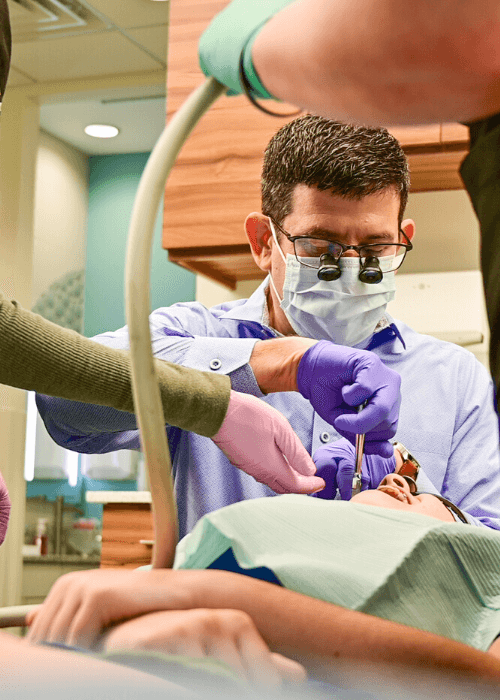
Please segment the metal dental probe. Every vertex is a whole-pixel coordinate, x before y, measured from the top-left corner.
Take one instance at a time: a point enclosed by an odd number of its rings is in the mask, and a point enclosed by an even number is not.
[[[365,434],[356,434],[355,449],[355,470],[352,482],[352,497],[361,492],[361,485],[362,463],[365,441]],[[367,405],[368,401],[366,401],[358,407],[358,413]]]

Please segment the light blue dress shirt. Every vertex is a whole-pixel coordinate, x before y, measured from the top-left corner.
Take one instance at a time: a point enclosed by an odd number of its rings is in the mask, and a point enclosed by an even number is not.
[[[453,502],[470,517],[471,522],[500,530],[500,471],[498,418],[493,407],[493,388],[489,374],[470,352],[457,346],[416,332],[403,323],[387,317],[390,323],[396,323],[399,333],[389,334],[389,340],[373,350],[386,364],[402,376],[402,402],[396,439],[403,443],[419,461],[436,490]],[[186,366],[230,375],[233,389],[255,395],[281,411],[287,418],[310,454],[319,447],[340,437],[334,429],[315,413],[309,402],[296,392],[275,393],[263,396],[248,363],[256,341],[279,335],[263,323],[267,312],[265,290],[269,280],[265,280],[249,299],[224,303],[209,309],[196,302],[181,303],[157,310],[149,316],[155,357]],[[272,491],[232,465],[210,439],[172,427],[168,427],[179,515],[180,536],[184,536],[204,514],[242,500],[275,495]],[[50,434],[60,446],[83,453],[100,453],[123,449],[139,449],[139,438],[134,415],[106,408],[38,395],[37,402],[40,413]],[[128,348],[128,331],[124,328],[97,336],[93,339],[112,348]]]

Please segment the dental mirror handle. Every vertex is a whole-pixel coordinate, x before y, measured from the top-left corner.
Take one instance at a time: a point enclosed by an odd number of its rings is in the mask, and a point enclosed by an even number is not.
[[[361,485],[362,463],[365,441],[365,434],[356,434],[355,451],[355,469],[352,484],[352,497],[361,492]],[[365,402],[358,407],[358,413],[367,405],[368,401],[367,399]]]

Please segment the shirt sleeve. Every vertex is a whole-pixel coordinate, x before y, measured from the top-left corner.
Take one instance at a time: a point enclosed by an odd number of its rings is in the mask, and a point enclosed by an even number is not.
[[[213,377],[228,375],[233,389],[262,396],[257,383],[248,363],[257,339],[251,338],[232,338],[224,331],[226,337],[218,337],[217,333],[222,333],[220,325],[207,309],[200,304],[177,304],[167,309],[159,309],[150,316],[150,324],[153,352],[156,358],[182,366],[204,371]],[[38,395],[37,400],[38,409],[48,431],[57,444],[75,451],[87,453],[99,453],[125,449],[139,449],[139,438],[134,415],[110,408]],[[129,345],[128,328],[124,327],[113,332],[106,332],[92,339],[98,343],[119,350],[127,349]],[[194,430],[192,426],[186,425],[186,429]],[[169,425],[180,425],[178,421]]]
[[[457,409],[451,452],[443,485],[442,494],[461,509],[472,524],[500,530],[500,473],[499,428],[498,416],[494,407],[494,395],[492,381],[486,369],[470,354],[464,352],[459,378],[463,383],[460,394],[461,401]]]
[[[107,406],[129,413],[134,412],[131,382],[131,365],[129,352],[92,341],[76,332],[59,326],[23,308],[0,295],[0,383],[57,397]],[[219,429],[226,414],[230,393],[230,382],[226,376],[213,373],[195,371],[156,359],[155,366],[165,420],[207,436],[214,435]]]

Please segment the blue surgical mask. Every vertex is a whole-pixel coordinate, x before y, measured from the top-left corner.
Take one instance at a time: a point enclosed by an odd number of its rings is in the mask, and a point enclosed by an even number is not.
[[[339,261],[341,272],[340,278],[334,281],[318,280],[317,269],[301,265],[293,254],[285,256],[278,243],[273,223],[269,221],[274,240],[286,265],[286,269],[282,300],[278,294],[271,274],[270,283],[291,326],[298,335],[319,340],[323,339],[345,346],[355,346],[370,338],[379,322],[383,317],[388,303],[395,298],[395,272],[386,272],[393,264],[393,257],[380,259],[380,268],[384,274],[381,282],[377,284],[365,284],[358,279],[360,268],[360,257],[341,257]],[[303,262],[317,262],[306,258]]]

